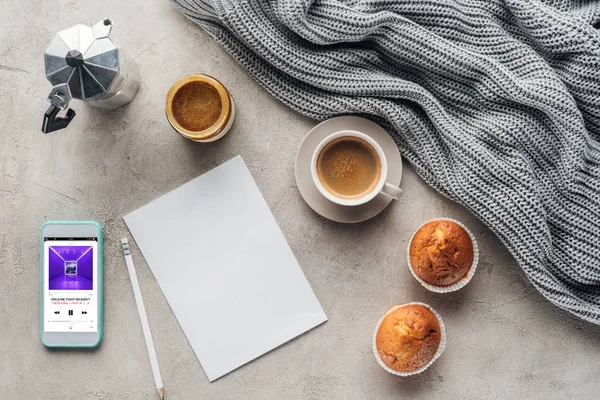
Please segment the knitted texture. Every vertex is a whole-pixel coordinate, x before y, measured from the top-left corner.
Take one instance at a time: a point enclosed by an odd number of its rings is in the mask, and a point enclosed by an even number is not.
[[[201,25],[243,65],[269,92],[300,113],[321,120],[342,114],[359,114],[375,120],[390,132],[402,153],[428,185],[467,208],[496,233],[522,267],[536,288],[553,303],[590,322],[600,323],[600,34],[593,28],[600,18],[600,2],[560,0],[239,0],[172,0],[187,17]]]

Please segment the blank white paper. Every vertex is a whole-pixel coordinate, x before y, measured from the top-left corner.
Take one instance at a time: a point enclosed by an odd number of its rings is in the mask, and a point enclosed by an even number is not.
[[[124,219],[210,381],[220,377],[324,322],[327,318],[242,158],[238,156],[129,214]]]

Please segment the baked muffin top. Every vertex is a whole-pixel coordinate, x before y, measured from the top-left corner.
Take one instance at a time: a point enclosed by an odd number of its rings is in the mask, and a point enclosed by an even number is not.
[[[426,365],[435,356],[441,340],[441,330],[438,320],[430,310],[420,305],[407,305],[398,308],[389,313],[383,320],[376,334],[376,346],[379,354],[384,363],[394,370],[405,372],[414,371]]]
[[[449,286],[465,278],[473,263],[474,255],[473,244],[467,231],[455,222],[444,220],[436,220],[423,225],[416,233],[411,241],[409,253],[410,261],[413,270],[423,281],[436,286]]]

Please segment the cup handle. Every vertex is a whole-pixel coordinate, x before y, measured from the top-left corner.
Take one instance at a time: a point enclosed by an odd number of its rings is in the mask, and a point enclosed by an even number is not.
[[[381,192],[397,200],[400,196],[402,193],[402,189],[390,183],[386,182],[383,187]]]

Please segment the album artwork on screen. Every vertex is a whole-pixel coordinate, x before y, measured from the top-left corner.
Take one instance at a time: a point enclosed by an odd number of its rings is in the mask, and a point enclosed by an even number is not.
[[[93,290],[93,248],[90,246],[50,246],[49,250],[48,267],[49,275],[48,286],[48,290]]]

